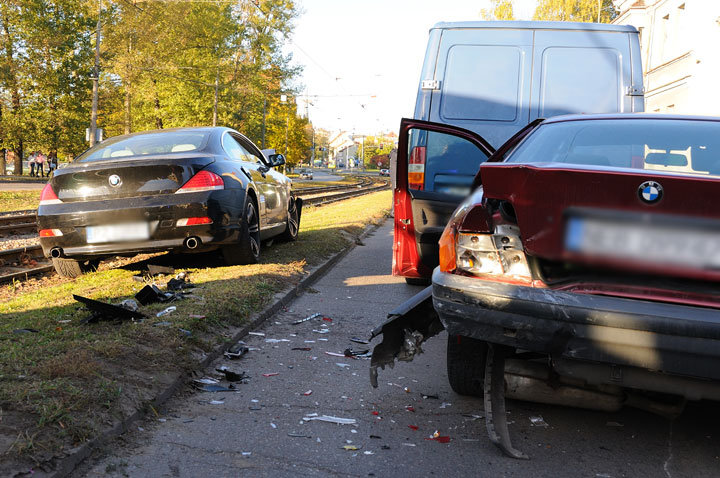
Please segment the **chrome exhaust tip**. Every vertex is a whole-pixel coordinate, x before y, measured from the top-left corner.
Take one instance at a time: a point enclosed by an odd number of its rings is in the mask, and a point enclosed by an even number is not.
[[[59,258],[63,256],[63,252],[61,248],[57,247],[56,247],[52,249],[51,248],[50,255],[53,258]]]
[[[187,249],[192,250],[197,248],[201,243],[200,239],[196,237],[190,237],[185,240],[184,244]]]

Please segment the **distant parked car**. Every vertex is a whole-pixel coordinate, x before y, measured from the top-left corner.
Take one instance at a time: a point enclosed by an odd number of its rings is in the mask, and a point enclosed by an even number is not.
[[[310,170],[301,170],[299,174],[299,178],[301,179],[305,179],[312,180],[313,178],[313,172]]]
[[[385,176],[389,177],[390,176],[390,172],[389,169],[380,169],[379,175],[381,176]]]
[[[57,170],[41,193],[37,219],[41,246],[46,257],[51,257],[56,271],[64,277],[76,277],[103,257],[157,251],[196,252],[220,249],[227,264],[253,263],[259,261],[261,240],[278,237],[291,241],[297,239],[302,202],[291,194],[289,178],[272,169],[286,162],[282,154],[265,155],[246,137],[231,129],[219,127],[206,127],[143,132],[111,138],[91,148],[65,167]]]

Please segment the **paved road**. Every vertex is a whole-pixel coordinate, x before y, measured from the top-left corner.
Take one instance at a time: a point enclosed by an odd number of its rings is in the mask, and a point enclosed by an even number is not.
[[[315,285],[313,290],[291,303],[288,310],[270,319],[259,331],[266,336],[248,336],[248,345],[259,348],[241,360],[218,362],[248,372],[252,378],[235,393],[190,392],[171,401],[162,414],[162,421],[147,421],[112,448],[112,453],[87,465],[77,476],[185,477],[198,476],[222,477],[249,476],[406,476],[635,477],[708,477],[720,475],[720,422],[717,404],[694,405],[679,419],[671,421],[632,408],[611,414],[509,401],[511,431],[516,445],[531,456],[530,462],[505,458],[487,440],[481,400],[455,395],[448,386],[445,370],[445,335],[427,342],[425,353],[412,362],[399,364],[392,370],[380,371],[380,388],[373,390],[368,381],[368,361],[329,356],[325,352],[341,352],[348,347],[362,347],[347,340],[354,336],[366,336],[391,308],[419,290],[389,275],[392,232],[389,221]],[[356,426],[302,420],[311,413],[357,419]],[[289,323],[317,311],[332,319],[293,326]],[[452,438],[447,444],[425,439],[436,431]],[[530,416],[542,416],[549,427],[531,427]],[[423,399],[422,394],[438,395],[438,399]],[[358,446],[359,450],[343,450],[344,445]],[[292,347],[311,347],[312,351],[298,351]],[[289,342],[267,343],[267,338]],[[263,373],[279,373],[265,378]]]
[[[45,182],[21,182],[9,181],[7,182],[0,182],[0,191],[14,191],[37,190],[41,190],[45,186]]]

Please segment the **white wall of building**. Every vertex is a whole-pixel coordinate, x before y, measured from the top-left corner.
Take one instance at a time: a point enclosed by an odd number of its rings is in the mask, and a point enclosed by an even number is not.
[[[640,38],[644,76],[646,111],[650,112],[720,116],[720,89],[717,84],[720,73],[720,0],[616,0],[615,5],[621,14],[613,23],[634,25],[640,32]]]

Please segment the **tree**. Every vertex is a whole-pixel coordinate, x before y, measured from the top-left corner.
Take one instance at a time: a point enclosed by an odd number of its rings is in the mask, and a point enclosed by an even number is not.
[[[590,22],[598,22],[598,12],[600,23],[610,23],[617,15],[612,0],[539,0],[533,18],[534,20],[557,21]]]
[[[481,15],[484,20],[515,20],[512,0],[492,0],[492,6],[491,10],[481,9]]]

